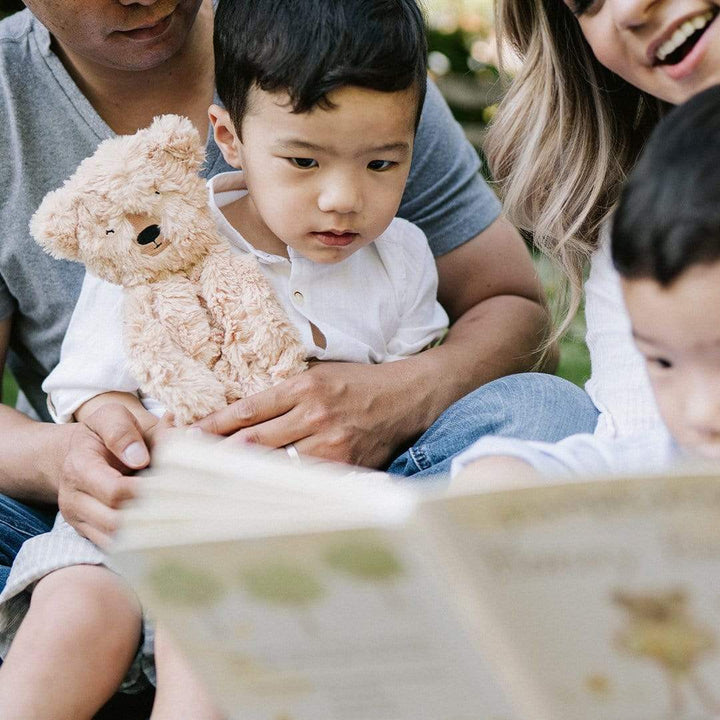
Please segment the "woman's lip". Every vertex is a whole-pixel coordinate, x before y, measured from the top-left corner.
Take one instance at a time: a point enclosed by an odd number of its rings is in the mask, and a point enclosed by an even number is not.
[[[700,12],[695,11],[675,20],[672,24],[667,27],[663,33],[650,44],[647,53],[647,57],[650,65],[654,65],[658,63],[656,55],[661,45],[671,38],[674,33],[687,21],[704,14]],[[706,27],[706,31],[714,21],[714,17]]]
[[[682,80],[692,74],[701,61],[707,47],[712,40],[712,37],[716,30],[717,14],[706,27],[705,31],[687,56],[679,63],[675,65],[660,65],[659,68],[665,72],[668,76],[674,80]]]
[[[152,39],[157,37],[165,32],[171,23],[174,11],[169,14],[157,22],[148,26],[144,26],[124,31],[119,31],[121,34],[134,40],[143,40]]]

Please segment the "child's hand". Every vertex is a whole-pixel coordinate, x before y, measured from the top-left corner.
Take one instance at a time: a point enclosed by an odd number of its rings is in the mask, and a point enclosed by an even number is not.
[[[145,423],[145,429],[143,435],[146,445],[151,452],[160,440],[173,430],[177,430],[174,424],[174,417],[172,413],[166,412],[161,418],[157,419],[152,423]]]
[[[536,483],[540,475],[530,464],[518,458],[509,456],[486,456],[474,461],[462,469],[451,481],[450,489],[459,492],[478,492],[500,490],[531,486]]]

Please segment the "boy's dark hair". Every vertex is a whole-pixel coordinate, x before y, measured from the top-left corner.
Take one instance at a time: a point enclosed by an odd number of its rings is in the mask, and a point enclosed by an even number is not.
[[[690,266],[720,260],[720,85],[706,90],[672,111],[657,125],[624,189],[613,221],[612,238],[612,255],[615,266],[621,275],[630,278],[649,278],[668,286]]]
[[[418,99],[415,127],[417,128],[426,90],[427,51],[423,16],[415,0],[221,0],[216,8],[214,39],[216,85],[219,95],[239,133],[242,120],[248,109],[249,90],[255,85],[265,92],[287,91],[294,113],[304,113],[318,105],[329,108],[328,93],[345,86],[355,86],[387,92],[416,88]]]

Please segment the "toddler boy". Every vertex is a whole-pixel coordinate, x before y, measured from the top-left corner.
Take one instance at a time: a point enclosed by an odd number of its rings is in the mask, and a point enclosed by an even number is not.
[[[224,107],[213,103],[209,112],[217,144],[228,163],[238,171],[216,175],[209,182],[209,198],[220,229],[237,252],[253,254],[307,348],[307,359],[364,363],[393,361],[419,352],[442,335],[449,319],[437,300],[437,267],[423,232],[411,223],[394,217],[401,202],[426,89],[426,51],[422,15],[414,0],[341,0],[315,0],[303,3],[252,2],[219,2],[215,20],[216,86]],[[43,383],[55,421],[81,420],[106,401],[106,392],[138,394],[138,381],[128,372],[121,330],[122,289],[88,275],[63,344],[60,363]],[[135,411],[145,428],[152,423],[135,398],[112,395]],[[165,410],[151,398],[141,398],[145,408],[159,416]]]

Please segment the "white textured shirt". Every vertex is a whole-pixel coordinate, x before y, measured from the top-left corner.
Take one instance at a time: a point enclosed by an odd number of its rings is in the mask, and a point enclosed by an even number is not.
[[[384,363],[413,355],[441,337],[448,324],[448,316],[437,300],[438,277],[435,261],[423,231],[407,221],[397,217],[380,237],[339,263],[323,264],[312,262],[288,247],[289,259],[257,250],[230,225],[219,209],[246,194],[242,172],[218,174],[209,181],[209,201],[220,230],[235,252],[253,254],[290,320],[298,329],[309,358],[360,363]],[[60,362],[43,383],[51,415],[56,422],[69,422],[77,408],[94,396],[111,391],[138,393],[138,383],[129,371],[122,335],[124,289],[97,278],[88,272],[62,345]],[[325,337],[326,347],[315,345],[311,325],[316,326]],[[146,407],[157,414],[161,410],[151,399],[143,398]]]
[[[619,438],[601,437],[589,434],[579,434],[568,437],[557,443],[533,442],[504,437],[488,436],[480,439],[468,449],[453,459],[450,473],[454,476],[471,463],[484,457],[495,456],[512,457],[526,462],[542,475],[554,478],[623,474],[640,474],[665,471],[681,458],[681,453],[662,425],[657,432]]]
[[[585,285],[587,334],[586,339],[590,354],[592,375],[585,388],[600,413],[595,434],[604,437],[620,437],[640,435],[647,432],[659,432],[663,425],[653,396],[644,361],[632,338],[631,326],[622,295],[619,275],[612,264],[609,229],[607,225],[603,228],[600,245],[592,257],[589,277]]]

